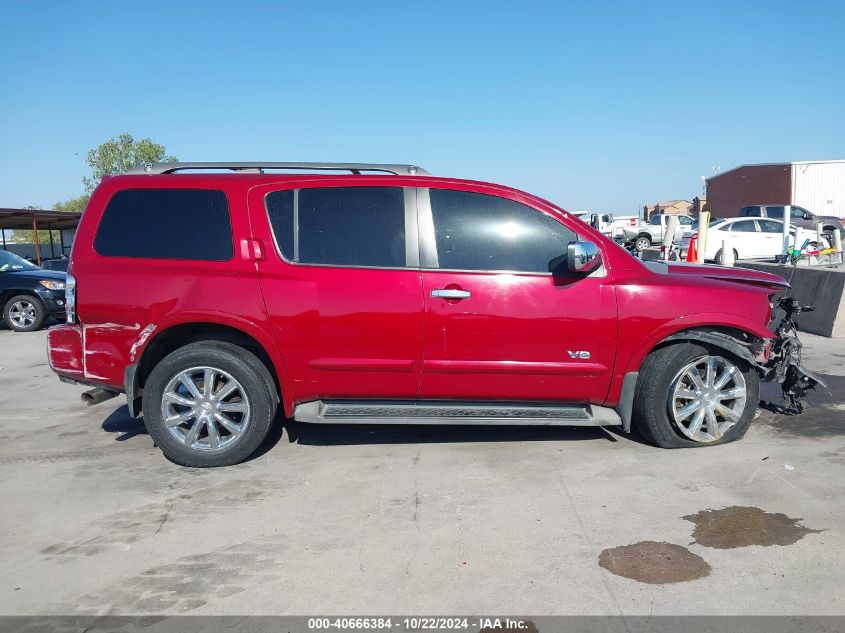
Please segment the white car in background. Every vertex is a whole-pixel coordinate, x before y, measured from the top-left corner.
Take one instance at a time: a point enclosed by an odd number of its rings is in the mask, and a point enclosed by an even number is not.
[[[783,253],[783,224],[781,220],[762,218],[730,218],[712,221],[709,225],[705,253],[705,260],[722,264],[722,247],[724,239],[728,238],[736,260],[745,259],[772,259]],[[681,242],[680,248],[682,255],[688,250],[690,238],[686,236]],[[811,240],[811,246],[816,247],[815,234],[805,233]],[[791,243],[794,242],[795,227],[790,226]],[[822,239],[822,248],[828,248],[827,240]]]

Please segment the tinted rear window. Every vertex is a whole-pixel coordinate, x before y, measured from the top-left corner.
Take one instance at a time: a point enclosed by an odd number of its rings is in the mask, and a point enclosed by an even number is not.
[[[279,247],[285,259],[297,263],[331,265],[379,267],[402,267],[406,266],[404,191],[398,187],[336,187],[299,189],[295,194],[291,191],[277,191],[267,195],[266,204],[271,224]]]
[[[106,207],[95,238],[95,249],[100,255],[118,257],[226,261],[233,257],[232,235],[227,198],[222,191],[190,189],[129,189],[116,193]]]

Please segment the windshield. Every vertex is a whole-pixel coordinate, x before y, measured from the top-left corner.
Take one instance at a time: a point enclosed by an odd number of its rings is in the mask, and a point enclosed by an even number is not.
[[[32,263],[8,251],[0,250],[0,272],[6,272],[37,269],[38,267]]]

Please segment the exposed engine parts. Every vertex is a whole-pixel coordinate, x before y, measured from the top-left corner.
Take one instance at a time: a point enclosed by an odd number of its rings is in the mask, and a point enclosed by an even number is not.
[[[786,296],[778,299],[773,311],[770,327],[776,334],[768,360],[762,365],[764,381],[777,381],[781,386],[784,398],[788,405],[784,412],[796,414],[801,413],[807,406],[805,398],[808,391],[814,389],[818,385],[827,390],[827,385],[819,378],[804,368],[802,358],[802,346],[796,332],[796,319],[800,313],[812,311],[814,306],[803,306],[794,298]]]

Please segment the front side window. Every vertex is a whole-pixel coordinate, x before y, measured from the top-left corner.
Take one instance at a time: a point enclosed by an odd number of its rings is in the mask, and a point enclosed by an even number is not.
[[[679,216],[679,220],[682,225],[692,225],[693,223],[693,219],[687,216]]]
[[[430,189],[430,197],[439,269],[548,273],[550,261],[567,252],[568,244],[578,239],[577,234],[553,218],[529,206],[497,196],[452,190]]]
[[[732,232],[756,232],[756,228],[754,220],[747,220],[745,221],[741,221],[733,222],[728,229]]]
[[[233,257],[233,244],[227,197],[222,191],[193,189],[128,189],[117,192],[108,203],[99,224],[95,240],[95,249],[100,255],[115,257],[226,261]]]
[[[807,219],[813,217],[810,213],[804,209],[800,207],[791,207],[791,216],[795,218],[803,219]]]
[[[406,266],[404,193],[402,187],[326,187],[270,192],[265,200],[269,218],[280,251],[287,261],[305,264],[376,267],[402,267]]]

